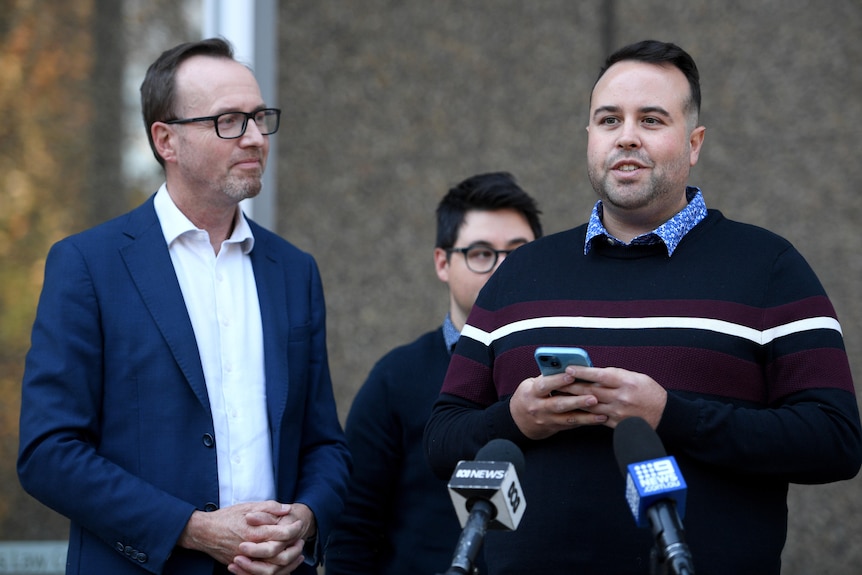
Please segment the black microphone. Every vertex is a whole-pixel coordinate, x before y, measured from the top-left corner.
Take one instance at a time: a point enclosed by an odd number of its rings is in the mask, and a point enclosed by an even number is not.
[[[659,437],[646,421],[638,417],[623,419],[615,428],[613,440],[615,454],[621,472],[626,478],[626,497],[630,508],[639,527],[651,527],[656,543],[658,565],[653,565],[662,573],[670,573],[674,575],[691,575],[695,574],[692,556],[685,541],[681,518],[685,512],[685,499],[687,487],[674,458],[667,455]]]
[[[494,439],[481,448],[473,461],[460,461],[449,481],[449,492],[463,529],[457,544],[451,565],[444,575],[461,575],[473,573],[474,564],[482,545],[487,529],[515,530],[520,522],[526,506],[518,478],[519,473],[523,474],[525,462],[523,454],[513,442],[503,439]]]

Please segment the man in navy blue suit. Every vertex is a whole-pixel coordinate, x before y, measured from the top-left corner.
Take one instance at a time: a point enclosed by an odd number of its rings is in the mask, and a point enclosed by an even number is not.
[[[166,183],[144,204],[126,215],[56,243],[49,254],[23,382],[18,473],[26,491],[71,520],[67,573],[110,575],[152,573],[193,575],[228,574],[313,574],[330,528],[341,509],[350,464],[333,397],[325,343],[325,308],[319,271],[312,257],[242,215],[238,202],[259,193],[271,136],[279,127],[280,110],[266,106],[251,70],[234,59],[231,46],[221,39],[183,44],[165,52],[150,67],[141,88],[143,113],[152,150],[165,171]]]

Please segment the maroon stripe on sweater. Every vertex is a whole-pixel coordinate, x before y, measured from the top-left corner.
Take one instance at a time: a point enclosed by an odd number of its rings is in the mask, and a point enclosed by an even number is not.
[[[656,317],[686,317],[716,319],[760,330],[768,329],[791,321],[818,316],[837,317],[827,297],[817,296],[784,305],[766,309],[718,300],[669,300],[601,301],[546,300],[517,303],[495,311],[488,311],[474,306],[469,319],[470,325],[487,332],[518,321],[543,317],[570,316],[623,318]]]
[[[764,372],[756,363],[711,350],[694,348],[649,346],[641,347],[603,347],[593,346],[587,348],[596,367],[617,367],[648,375],[668,390],[686,391],[769,405],[795,392],[815,388],[837,388],[853,393],[848,365],[841,350],[828,348],[809,350],[780,358]],[[483,381],[490,375],[487,367],[466,357],[454,355],[442,391],[487,406],[512,393],[524,379],[539,375],[532,356],[533,346],[526,346],[507,351],[496,359],[493,370],[496,396],[491,395],[487,387],[470,383]]]

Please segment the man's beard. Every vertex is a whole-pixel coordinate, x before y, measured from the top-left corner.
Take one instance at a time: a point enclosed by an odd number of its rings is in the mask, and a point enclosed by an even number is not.
[[[590,169],[589,177],[594,190],[603,202],[619,208],[628,210],[635,209],[650,205],[655,199],[662,196],[667,190],[667,182],[663,179],[652,176],[646,181],[635,184],[623,185],[615,184],[610,181],[610,174],[606,173],[603,177],[599,177]],[[624,193],[628,191],[633,193]]]
[[[227,181],[222,191],[228,197],[238,202],[247,199],[256,197],[260,193],[262,186],[262,178],[244,178],[242,179],[231,179]]]
[[[688,156],[680,155],[672,164],[657,168],[654,163],[640,160],[645,165],[651,166],[649,176],[646,180],[629,184],[615,184],[612,180],[612,170],[606,169],[602,175],[588,165],[588,175],[594,190],[603,202],[625,210],[634,210],[651,205],[659,198],[671,196],[679,191],[679,184],[674,176],[682,171],[686,171],[688,167]]]

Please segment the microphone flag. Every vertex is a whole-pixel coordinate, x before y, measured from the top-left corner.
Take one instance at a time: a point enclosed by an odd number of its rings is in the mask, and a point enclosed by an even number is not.
[[[646,511],[656,502],[662,499],[670,499],[676,502],[676,508],[680,518],[684,518],[687,486],[673,456],[668,456],[655,459],[629,464],[626,482],[626,498],[636,522],[639,527],[649,527],[649,522]]]
[[[488,529],[503,530],[515,530],[523,517],[526,506],[514,464],[507,461],[460,461],[451,477],[448,485],[451,498],[462,527],[466,524],[475,501],[482,500],[489,501],[497,511],[488,525]]]

